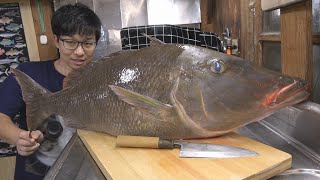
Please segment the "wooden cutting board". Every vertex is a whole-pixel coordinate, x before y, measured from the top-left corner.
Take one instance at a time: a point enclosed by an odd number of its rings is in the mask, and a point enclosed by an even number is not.
[[[259,156],[249,157],[220,159],[200,158],[179,158],[179,149],[170,150],[162,149],[123,148],[115,147],[115,142],[116,138],[106,134],[87,131],[82,130],[78,130],[79,136],[107,179],[123,180],[126,179],[145,179],[149,180],[156,179],[163,179],[167,180],[172,179],[197,179],[201,180],[212,179],[228,179],[232,180],[241,179],[267,179],[291,167],[292,159],[291,155],[256,141],[235,133],[231,133],[227,135],[215,138],[192,140],[189,141],[211,143],[235,146],[249,149],[255,151],[260,154]]]

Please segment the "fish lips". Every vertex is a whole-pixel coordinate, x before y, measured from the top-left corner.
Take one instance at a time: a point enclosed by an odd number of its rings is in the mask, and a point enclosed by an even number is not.
[[[294,104],[302,101],[308,98],[309,94],[307,91],[307,84],[305,81],[301,80],[293,80],[293,83],[289,84],[290,85],[283,86],[272,92],[268,94],[264,100],[264,105],[270,108],[272,108]]]

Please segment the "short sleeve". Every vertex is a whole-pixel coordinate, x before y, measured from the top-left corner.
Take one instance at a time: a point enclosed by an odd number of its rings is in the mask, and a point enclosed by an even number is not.
[[[10,74],[0,85],[0,112],[7,115],[11,118],[13,119],[14,116],[20,111],[21,111],[24,106],[24,102],[22,98],[21,90],[19,85],[15,78],[14,78],[12,74]]]

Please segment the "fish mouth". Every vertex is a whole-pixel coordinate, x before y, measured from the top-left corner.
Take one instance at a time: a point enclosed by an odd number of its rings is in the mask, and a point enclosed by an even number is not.
[[[263,103],[266,106],[271,108],[280,106],[281,105],[285,106],[288,105],[292,105],[296,103],[300,102],[306,99],[310,95],[307,91],[307,83],[304,82],[306,81],[300,81],[294,80],[294,82],[288,85],[281,87],[267,95]]]

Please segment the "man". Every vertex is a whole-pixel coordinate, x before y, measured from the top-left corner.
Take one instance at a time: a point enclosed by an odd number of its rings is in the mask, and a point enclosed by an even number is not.
[[[54,36],[55,45],[59,50],[60,59],[38,62],[33,62],[21,63],[17,68],[27,74],[45,88],[52,92],[60,91],[62,88],[63,80],[69,73],[86,65],[92,61],[95,48],[100,37],[101,22],[97,15],[86,6],[78,3],[74,5],[65,5],[58,9],[53,15],[51,23]],[[39,147],[43,139],[43,133],[38,130],[31,132],[27,131],[26,116],[26,109],[25,104],[22,98],[20,87],[14,77],[11,75],[0,85],[0,139],[4,139],[8,143],[16,145],[18,153],[16,162],[15,179],[30,179],[34,180],[43,178],[42,176],[38,176],[25,171],[25,165],[26,157],[34,153]],[[19,122],[19,127],[12,123],[12,119],[19,111],[21,114],[21,118]]]

